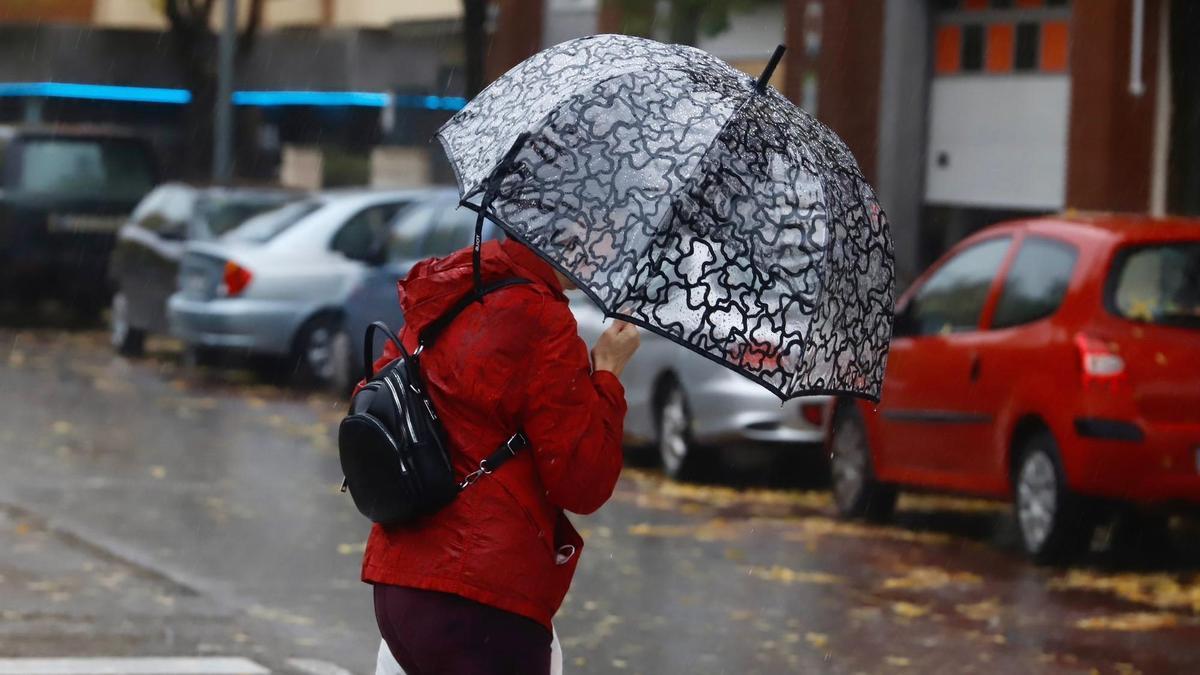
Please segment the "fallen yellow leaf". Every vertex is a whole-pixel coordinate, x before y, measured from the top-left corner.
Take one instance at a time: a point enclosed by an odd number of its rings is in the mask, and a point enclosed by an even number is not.
[[[891,605],[893,613],[903,617],[912,618],[920,617],[926,615],[929,611],[928,607],[904,601],[898,601]]]
[[[342,543],[337,546],[338,553],[342,555],[351,555],[362,554],[365,550],[365,543],[359,543],[355,544],[347,543]]]
[[[763,580],[779,582],[788,585],[795,583],[814,584],[822,585],[839,583],[844,580],[840,577],[820,571],[793,570],[786,567],[776,565],[769,568],[763,567],[748,567],[749,574]]]
[[[976,603],[962,604],[956,605],[956,611],[963,616],[969,619],[977,621],[988,621],[999,615],[1000,609],[997,598],[990,598]]]
[[[983,579],[978,575],[964,571],[952,572],[936,567],[926,567],[913,567],[903,576],[886,579],[883,583],[883,589],[926,590],[942,588],[951,584],[964,585],[981,583]]]
[[[1104,615],[1086,618],[1076,621],[1075,626],[1083,630],[1101,630],[1131,632],[1137,632],[1157,630],[1165,628],[1172,628],[1178,625],[1178,617],[1170,613],[1135,612],[1115,615]]]

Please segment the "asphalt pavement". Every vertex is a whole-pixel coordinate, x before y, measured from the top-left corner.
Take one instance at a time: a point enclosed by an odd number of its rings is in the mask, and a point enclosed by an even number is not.
[[[334,433],[345,404],[336,398],[266,382],[244,369],[185,369],[170,341],[155,340],[146,359],[115,357],[100,330],[36,326],[0,329],[0,594],[0,672],[16,672],[10,658],[127,657],[194,657],[223,670],[235,656],[275,673],[372,673],[378,639],[368,588],[357,580],[366,524],[341,492]],[[818,480],[783,461],[768,482],[695,484],[669,482],[651,468],[627,468],[613,500],[593,516],[574,518],[587,543],[572,591],[557,619],[568,673],[1200,673],[1200,558],[1192,551],[1122,555],[1098,550],[1074,568],[1038,568],[1021,557],[1005,505],[960,498],[905,495],[895,523],[876,525],[838,521]]]

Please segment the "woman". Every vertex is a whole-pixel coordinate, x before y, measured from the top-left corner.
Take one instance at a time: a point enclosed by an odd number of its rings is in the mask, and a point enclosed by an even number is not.
[[[481,259],[484,282],[519,276],[532,283],[504,288],[463,312],[420,359],[428,392],[445,426],[457,475],[465,476],[513,432],[523,430],[531,447],[466,489],[447,507],[413,525],[393,528],[373,527],[364,556],[362,579],[374,585],[375,609],[381,633],[406,675],[441,673],[549,673],[551,620],[569,587],[584,542],[562,512],[593,513],[611,496],[621,467],[625,396],[618,377],[640,342],[636,328],[617,321],[598,340],[589,358],[563,291],[574,286],[524,245],[511,241],[485,243]],[[398,289],[406,325],[401,337],[408,349],[416,348],[416,335],[472,288],[471,249],[417,264]],[[381,359],[381,365],[396,355],[390,348]]]

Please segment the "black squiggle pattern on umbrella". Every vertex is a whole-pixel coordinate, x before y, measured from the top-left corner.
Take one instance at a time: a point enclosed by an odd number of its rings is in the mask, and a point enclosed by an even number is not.
[[[500,181],[490,210],[500,224],[572,278],[607,312],[660,333],[758,381],[785,398],[807,393],[842,392],[878,399],[891,333],[893,293],[893,254],[888,222],[850,152],[834,133],[772,89],[755,94],[754,79],[700,50],[624,36],[596,36],[567,42],[533,56],[494,83],[439,131],[465,197],[476,196],[517,135],[531,134]]]

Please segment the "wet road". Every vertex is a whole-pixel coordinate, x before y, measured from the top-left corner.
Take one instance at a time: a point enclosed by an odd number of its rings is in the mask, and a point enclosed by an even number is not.
[[[167,344],[141,361],[113,357],[99,331],[0,328],[0,542],[0,656],[147,655],[242,655],[280,672],[371,672],[377,640],[367,587],[356,581],[366,524],[337,489],[340,476],[332,434],[344,405],[326,396],[274,387],[239,371],[184,372]],[[1032,567],[1016,552],[1014,528],[1003,507],[975,500],[905,496],[895,525],[877,526],[836,521],[824,491],[677,485],[645,469],[628,469],[612,502],[592,517],[574,519],[588,543],[572,592],[557,620],[570,673],[780,673],[785,672],[1200,673],[1200,565],[1186,552],[1164,559],[1120,559],[1098,552],[1074,570]]]

